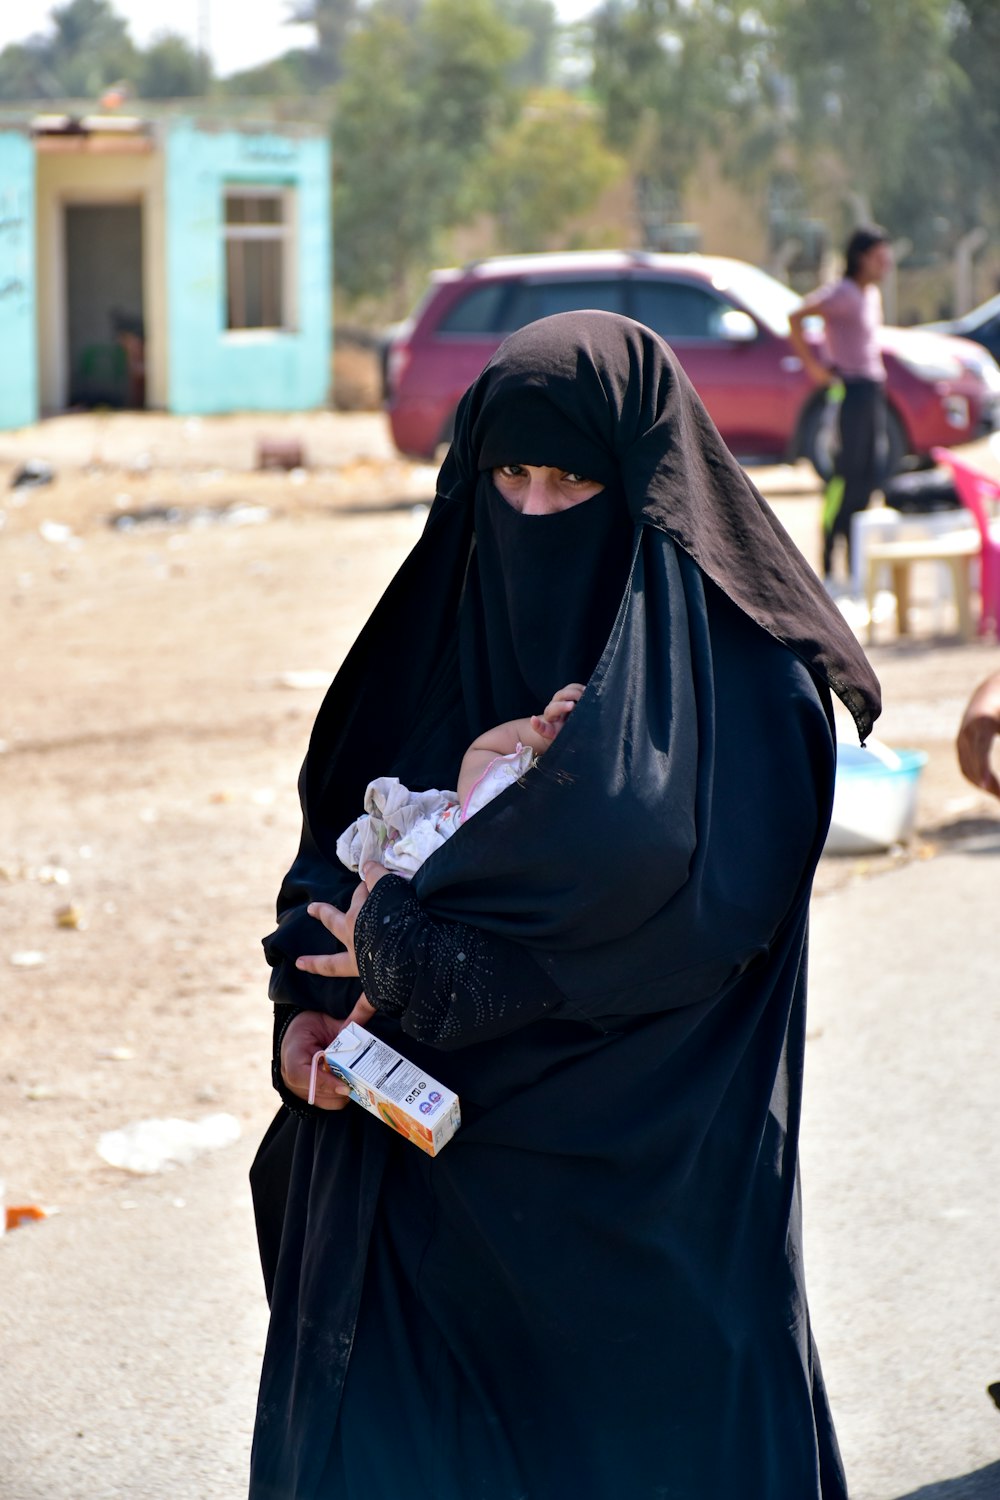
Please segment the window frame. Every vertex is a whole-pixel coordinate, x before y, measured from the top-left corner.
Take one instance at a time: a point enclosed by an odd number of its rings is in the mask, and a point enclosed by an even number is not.
[[[299,329],[298,281],[297,271],[298,252],[298,195],[294,186],[279,182],[227,180],[223,185],[222,197],[223,335],[227,340],[249,342],[297,333]],[[281,246],[280,285],[280,322],[231,326],[231,281],[229,248],[232,243],[277,243]],[[279,200],[281,207],[281,219],[275,223],[229,223],[227,211],[229,202],[236,199],[258,199]]]

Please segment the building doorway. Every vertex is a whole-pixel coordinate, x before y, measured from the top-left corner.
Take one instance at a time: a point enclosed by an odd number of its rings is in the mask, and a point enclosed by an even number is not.
[[[142,285],[143,245],[142,206],[138,203],[65,204],[65,248],[67,331],[67,399],[70,407],[140,408],[145,406],[145,339]]]

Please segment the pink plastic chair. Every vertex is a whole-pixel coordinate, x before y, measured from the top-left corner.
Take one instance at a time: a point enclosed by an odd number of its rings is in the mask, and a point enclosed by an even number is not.
[[[948,449],[933,448],[931,454],[935,462],[951,470],[959,502],[973,515],[981,540],[980,571],[980,592],[981,606],[978,630],[980,635],[989,634],[1000,637],[1000,515],[994,516],[994,507],[1000,507],[1000,481],[968,464]]]

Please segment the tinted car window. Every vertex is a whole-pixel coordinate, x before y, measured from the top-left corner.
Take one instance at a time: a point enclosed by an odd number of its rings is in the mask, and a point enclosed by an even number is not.
[[[666,338],[696,338],[707,339],[719,337],[719,317],[728,305],[712,294],[692,285],[664,280],[635,280],[632,284],[632,316]]]
[[[978,330],[975,336],[1000,362],[1000,315],[997,316],[983,323]]]
[[[493,281],[475,287],[447,311],[439,326],[439,332],[447,334],[479,334],[496,332],[499,327],[499,310],[508,290],[507,282]]]
[[[511,286],[510,300],[503,310],[503,325],[500,331],[509,332],[537,319],[558,313],[583,309],[593,309],[625,313],[625,285],[621,279],[549,280],[535,283],[521,282]]]

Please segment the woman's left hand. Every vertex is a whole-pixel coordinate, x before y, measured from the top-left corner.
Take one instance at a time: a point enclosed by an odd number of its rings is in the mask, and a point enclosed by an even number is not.
[[[390,872],[380,864],[372,862],[365,866],[362,883],[358,885],[346,912],[329,903],[313,902],[307,908],[308,914],[318,920],[343,944],[344,952],[335,954],[302,955],[296,961],[296,968],[322,977],[339,978],[357,977],[359,973],[354,948],[354,930],[357,916],[378,880]]]

